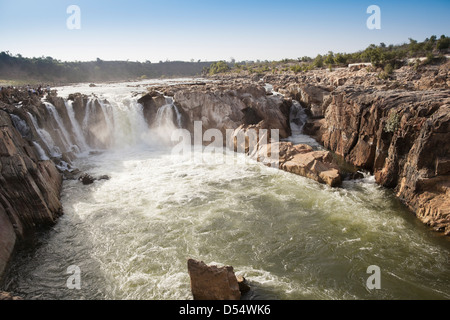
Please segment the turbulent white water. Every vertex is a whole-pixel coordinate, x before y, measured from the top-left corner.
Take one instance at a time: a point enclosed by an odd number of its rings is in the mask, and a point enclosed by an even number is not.
[[[173,116],[174,109],[164,107],[166,128],[150,128],[141,120],[142,112],[134,97],[108,94],[109,103],[102,111],[112,115],[114,145],[105,153],[78,158],[74,165],[94,176],[109,175],[111,180],[100,180],[86,187],[77,181],[65,181],[62,198],[65,213],[54,228],[42,236],[38,247],[22,252],[9,271],[7,289],[28,298],[41,299],[191,299],[189,276],[187,272],[187,258],[196,258],[211,264],[229,264],[249,281],[252,291],[245,298],[256,299],[450,299],[449,241],[429,230],[414,218],[395,198],[391,192],[376,185],[372,176],[356,181],[344,181],[343,188],[331,188],[311,180],[244,159],[244,155],[223,151],[228,161],[216,162],[217,154],[203,155],[204,163],[182,161],[172,154],[169,146],[161,143],[161,135],[170,133],[177,126],[166,121]],[[381,268],[381,290],[370,290],[366,288],[367,268],[375,264]],[[70,290],[66,287],[67,267],[77,265],[81,271],[81,290]],[[194,155],[202,151],[197,146]]]
[[[50,156],[53,157],[60,157],[62,153],[59,147],[55,145],[55,144],[50,134],[44,129],[39,127],[39,126],[35,117],[31,113],[27,112],[27,113],[31,120],[36,131],[41,139],[46,145],[48,148],[50,152]]]
[[[303,134],[303,128],[307,121],[308,117],[304,109],[298,101],[293,100],[292,102],[293,104],[291,108],[290,115],[290,124],[292,135],[285,140],[291,142],[295,144],[306,144],[312,146],[313,148],[320,149],[321,147],[319,143],[314,139],[307,135]]]
[[[34,141],[33,140],[33,145],[34,145],[37,151],[39,156],[39,160],[50,160],[50,158],[48,157],[43,149],[38,142]]]
[[[73,133],[77,144],[81,150],[88,150],[89,148],[88,146],[82,130],[79,123],[76,121],[74,112],[73,107],[73,101],[67,100],[66,99],[65,104],[70,121],[73,129]]]
[[[56,122],[57,124],[58,129],[62,134],[62,139],[61,139],[64,144],[66,150],[64,151],[71,151],[75,148],[75,151],[79,152],[79,147],[72,143],[72,135],[68,133],[68,132],[58,112],[55,107],[51,103],[45,102],[44,103],[48,111]]]

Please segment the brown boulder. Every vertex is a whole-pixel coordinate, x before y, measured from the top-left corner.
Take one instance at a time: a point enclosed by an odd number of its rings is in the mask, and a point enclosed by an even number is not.
[[[312,179],[321,183],[325,183],[332,187],[335,187],[340,185],[342,181],[338,166],[335,163],[329,151],[311,151],[304,153],[297,153],[290,160],[280,164],[281,169],[293,173]]]
[[[234,273],[233,267],[229,266],[219,267],[206,265],[203,261],[199,261],[192,259],[188,259],[188,270],[191,281],[191,289],[194,300],[239,300],[241,297],[238,281]]]

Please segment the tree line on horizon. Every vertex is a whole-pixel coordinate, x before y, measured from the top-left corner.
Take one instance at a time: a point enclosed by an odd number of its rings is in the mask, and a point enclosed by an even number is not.
[[[217,74],[231,72],[241,73],[241,72],[262,74],[292,71],[296,73],[326,67],[330,68],[347,66],[348,64],[355,63],[369,62],[377,68],[384,68],[385,76],[404,65],[406,59],[421,57],[427,57],[426,64],[442,60],[443,55],[449,52],[450,38],[444,35],[439,37],[433,35],[422,42],[410,38],[408,43],[398,45],[372,44],[364,50],[353,53],[334,53],[330,51],[325,55],[318,54],[315,58],[305,56],[297,59],[284,59],[280,61],[250,61],[236,62],[232,57],[229,62],[224,61],[202,62],[169,61],[156,63],[147,62],[117,61],[104,61],[99,58],[95,61],[85,62],[65,62],[49,57],[26,58],[19,54],[13,55],[8,52],[0,52],[0,81],[19,80],[23,82],[68,83],[107,81],[119,81],[140,79],[185,77]]]
[[[168,77],[167,78],[193,76],[200,76],[204,67],[209,66],[211,62],[160,61],[160,63],[123,61],[105,61],[98,58],[96,61],[84,62],[65,62],[49,57],[42,57],[26,58],[19,54],[13,55],[8,52],[0,52],[0,81],[17,80],[22,82],[41,83],[71,83],[86,82],[109,81],[119,81]]]
[[[431,63],[446,60],[443,56],[449,52],[450,42],[450,38],[444,35],[440,37],[433,35],[422,42],[409,38],[409,43],[397,45],[387,45],[381,42],[379,45],[371,44],[366,49],[352,53],[335,53],[331,51],[324,55],[318,54],[315,58],[306,56],[295,59],[285,59],[278,61],[235,62],[232,58],[230,62],[221,61],[215,62],[203,70],[203,73],[211,75],[222,73],[231,72],[239,73],[243,72],[260,74],[292,71],[293,73],[305,72],[317,68],[325,68],[345,67],[350,64],[359,63],[370,63],[376,68],[383,68],[387,74],[404,65],[406,59],[410,59],[426,57],[425,61],[420,63]]]

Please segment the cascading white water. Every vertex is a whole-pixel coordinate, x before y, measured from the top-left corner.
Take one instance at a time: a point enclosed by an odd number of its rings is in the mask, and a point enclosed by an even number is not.
[[[321,147],[319,143],[314,139],[307,135],[303,134],[303,128],[307,121],[308,117],[304,109],[298,101],[294,100],[293,99],[292,104],[290,111],[290,115],[289,117],[292,134],[286,141],[289,141],[295,144],[306,144],[312,146],[313,148],[320,149]]]
[[[92,112],[93,114],[94,104],[93,106],[94,101],[93,99],[89,99],[87,102],[85,109],[85,114],[83,119],[82,128],[84,135],[86,135],[88,131],[89,127],[89,120],[91,116]]]
[[[108,136],[113,136],[114,134],[114,125],[113,121],[114,121],[112,109],[112,107],[110,104],[103,101],[98,100],[102,110],[104,118],[105,118],[106,126],[105,130]]]
[[[181,114],[178,109],[175,105],[171,97],[166,97],[166,104],[160,107],[157,111],[153,124],[148,136],[148,141],[152,144],[167,145],[171,145],[171,136],[174,130],[182,127],[182,118]]]
[[[65,213],[54,228],[47,233],[33,253],[26,251],[15,260],[8,278],[8,289],[30,299],[192,299],[185,259],[189,257],[199,259],[207,263],[233,265],[237,273],[246,277],[252,288],[249,298],[268,299],[449,299],[450,268],[448,262],[450,248],[443,239],[431,233],[413,217],[389,191],[375,184],[373,177],[343,182],[342,188],[331,188],[311,180],[254,162],[228,161],[215,165],[213,161],[200,164],[178,161],[170,151],[159,146],[155,128],[148,128],[143,118],[142,107],[131,97],[109,95],[105,97],[111,104],[102,109],[105,114],[113,115],[113,121],[105,126],[113,126],[114,147],[100,154],[77,158],[74,165],[96,177],[107,173],[111,178],[85,186],[75,180],[64,181],[62,200]],[[371,265],[380,266],[382,274],[382,290],[367,290],[367,268]],[[81,273],[81,290],[68,290],[65,285],[68,278],[67,269],[70,265],[79,266]],[[172,121],[175,111],[166,105],[158,112],[156,122],[176,128]],[[87,130],[92,121],[94,99],[84,115]],[[304,119],[301,110],[292,110],[293,118]],[[246,157],[226,152],[225,157]],[[294,128],[294,138],[303,135]],[[168,136],[170,131],[161,130]]]
[[[304,109],[298,101],[294,100],[292,102],[292,106],[290,110],[290,125],[292,133],[292,135],[298,135],[303,133],[303,127],[306,122],[308,117]]]
[[[51,136],[46,130],[39,127],[36,118],[29,112],[27,112],[31,120],[36,131],[41,139],[46,145],[52,157],[61,157],[62,153],[59,147],[55,145],[55,144]]]
[[[27,124],[26,121],[23,120],[19,117],[17,115],[11,114],[10,116],[12,120],[14,126],[19,132],[22,136],[22,137],[26,137],[30,135],[30,129]]]
[[[61,139],[64,145],[65,149],[66,152],[73,151],[79,152],[79,148],[72,141],[71,136],[68,132],[65,126],[63,121],[60,116],[54,105],[48,102],[43,102],[46,107],[48,111],[52,116],[56,122],[58,126],[57,130],[59,130],[62,134]]]
[[[80,125],[77,120],[76,121],[75,114],[73,108],[73,101],[69,100],[65,100],[65,104],[69,118],[71,122],[72,127],[74,136],[78,146],[81,151],[85,151],[89,150],[89,148]]]
[[[125,98],[123,99],[110,99],[111,106],[110,110],[112,111],[114,126],[114,137],[113,146],[116,148],[121,148],[136,145],[145,142],[145,136],[148,132],[148,126],[143,115],[142,105],[139,104],[135,98]]]
[[[33,142],[34,147],[35,145],[36,151],[37,151],[39,156],[39,160],[43,161],[44,160],[50,160],[43,149],[38,142],[34,141]]]
[[[171,97],[165,97],[166,99],[167,104],[171,105],[172,107],[173,113],[174,111],[176,116],[177,126],[178,128],[182,128],[182,116],[180,112],[174,102],[173,98]]]
[[[159,127],[167,126],[170,127],[174,127],[173,118],[174,114],[173,113],[173,105],[171,104],[167,104],[160,107],[157,112],[156,119],[156,126]]]

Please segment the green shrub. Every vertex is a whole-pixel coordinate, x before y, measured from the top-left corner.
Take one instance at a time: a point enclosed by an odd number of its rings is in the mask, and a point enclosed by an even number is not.
[[[436,48],[439,50],[445,50],[449,48],[450,46],[450,37],[446,37],[445,35],[442,35],[439,40],[438,40],[436,44]]]
[[[385,80],[389,79],[392,74],[394,70],[394,67],[389,63],[385,65],[384,70],[384,71],[379,74],[379,78]]]
[[[217,61],[219,62],[212,63],[209,68],[209,74],[213,75],[215,74],[222,73],[226,72],[230,70],[230,68],[226,62],[224,61]]]
[[[320,55],[317,55],[313,62],[313,66],[318,68],[322,68],[324,64],[324,60],[322,55],[318,54]]]

